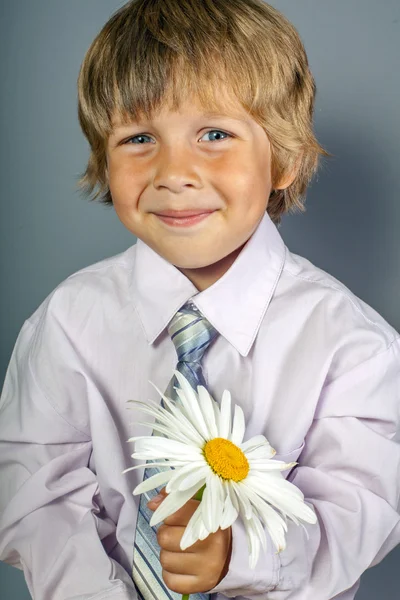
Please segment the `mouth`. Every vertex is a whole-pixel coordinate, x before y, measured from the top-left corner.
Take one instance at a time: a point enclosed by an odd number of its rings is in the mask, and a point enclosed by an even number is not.
[[[154,213],[156,217],[166,224],[170,226],[177,227],[185,227],[194,225],[206,219],[215,211],[213,210],[201,211],[203,212],[193,211],[170,211],[162,213]]]
[[[178,218],[181,218],[197,216],[201,214],[209,213],[214,211],[214,209],[190,209],[186,210],[168,210],[158,213],[153,213],[158,216]]]

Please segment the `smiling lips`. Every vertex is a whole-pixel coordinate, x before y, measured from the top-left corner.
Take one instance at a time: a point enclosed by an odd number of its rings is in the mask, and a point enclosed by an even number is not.
[[[154,213],[160,220],[167,224],[175,227],[178,226],[184,227],[186,226],[193,225],[205,219],[215,211],[212,209],[205,209],[201,210],[197,209],[198,210],[172,211],[163,211],[163,213]]]
[[[188,217],[197,216],[201,214],[212,212],[215,210],[213,209],[199,209],[193,210],[166,210],[160,213],[154,213],[159,216],[163,216],[177,218],[183,218]]]

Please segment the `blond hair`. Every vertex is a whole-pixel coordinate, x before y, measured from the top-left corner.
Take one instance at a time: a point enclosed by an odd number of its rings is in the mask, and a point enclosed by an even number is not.
[[[89,196],[98,185],[93,201],[101,195],[100,202],[112,207],[112,198],[108,184],[106,151],[108,138],[113,129],[113,117],[116,113],[124,123],[143,115],[148,119],[170,99],[172,110],[178,110],[181,102],[195,95],[206,110],[227,113],[227,106],[221,103],[221,86],[237,99],[246,112],[265,130],[271,144],[272,189],[267,208],[269,216],[278,225],[284,213],[297,210],[304,212],[304,194],[318,167],[320,155],[330,156],[317,142],[312,125],[316,88],[304,47],[295,28],[279,11],[261,0],[131,0],[112,15],[90,46],[83,60],[78,79],[78,115],[82,130],[90,145],[91,151],[85,172],[79,176],[78,186]],[[273,188],[295,171],[297,176],[285,190]]]

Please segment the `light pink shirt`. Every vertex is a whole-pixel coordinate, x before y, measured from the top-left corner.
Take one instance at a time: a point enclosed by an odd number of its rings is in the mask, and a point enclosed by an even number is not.
[[[11,357],[0,402],[0,559],[23,570],[34,600],[125,600],[137,598],[131,577],[134,535],[139,501],[131,492],[143,477],[143,469],[121,474],[123,470],[138,463],[131,458],[134,447],[127,438],[152,432],[135,422],[144,418],[127,399],[160,400],[149,380],[165,391],[178,359],[166,327],[176,312],[190,297],[219,333],[203,357],[204,374],[213,397],[219,401],[225,388],[231,390],[232,402],[242,406],[247,424],[245,439],[263,433],[277,451],[276,459],[300,463],[284,476],[303,491],[306,501],[314,506],[319,522],[304,529],[289,520],[286,549],[278,555],[270,543],[253,572],[248,565],[248,548],[240,519],[233,524],[233,553],[228,574],[213,591],[213,598],[246,598],[256,600],[353,600],[363,572],[383,559],[400,541],[399,493],[400,487],[399,411],[400,407],[400,334],[374,310],[340,282],[299,255],[290,252],[267,213],[227,274],[200,294],[190,280],[140,240],[124,252],[78,271],[60,284],[22,326]]]

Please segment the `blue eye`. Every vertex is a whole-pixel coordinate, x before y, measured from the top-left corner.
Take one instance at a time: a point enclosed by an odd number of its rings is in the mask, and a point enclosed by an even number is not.
[[[211,130],[207,132],[203,135],[207,135],[208,134],[217,132],[218,134],[223,133],[221,134],[225,135],[229,137],[233,137],[231,135],[223,131],[219,130]],[[218,139],[217,141],[219,141]]]
[[[151,137],[144,134],[139,134],[137,135],[132,137],[127,140],[123,143],[128,143],[132,140],[134,140],[140,138],[149,138]],[[216,133],[226,135],[224,136],[232,137],[231,135],[221,130],[210,130],[203,135],[206,135],[212,133]],[[135,145],[144,145],[144,143],[140,142],[138,142],[140,143]],[[217,139],[216,141],[222,141]]]

